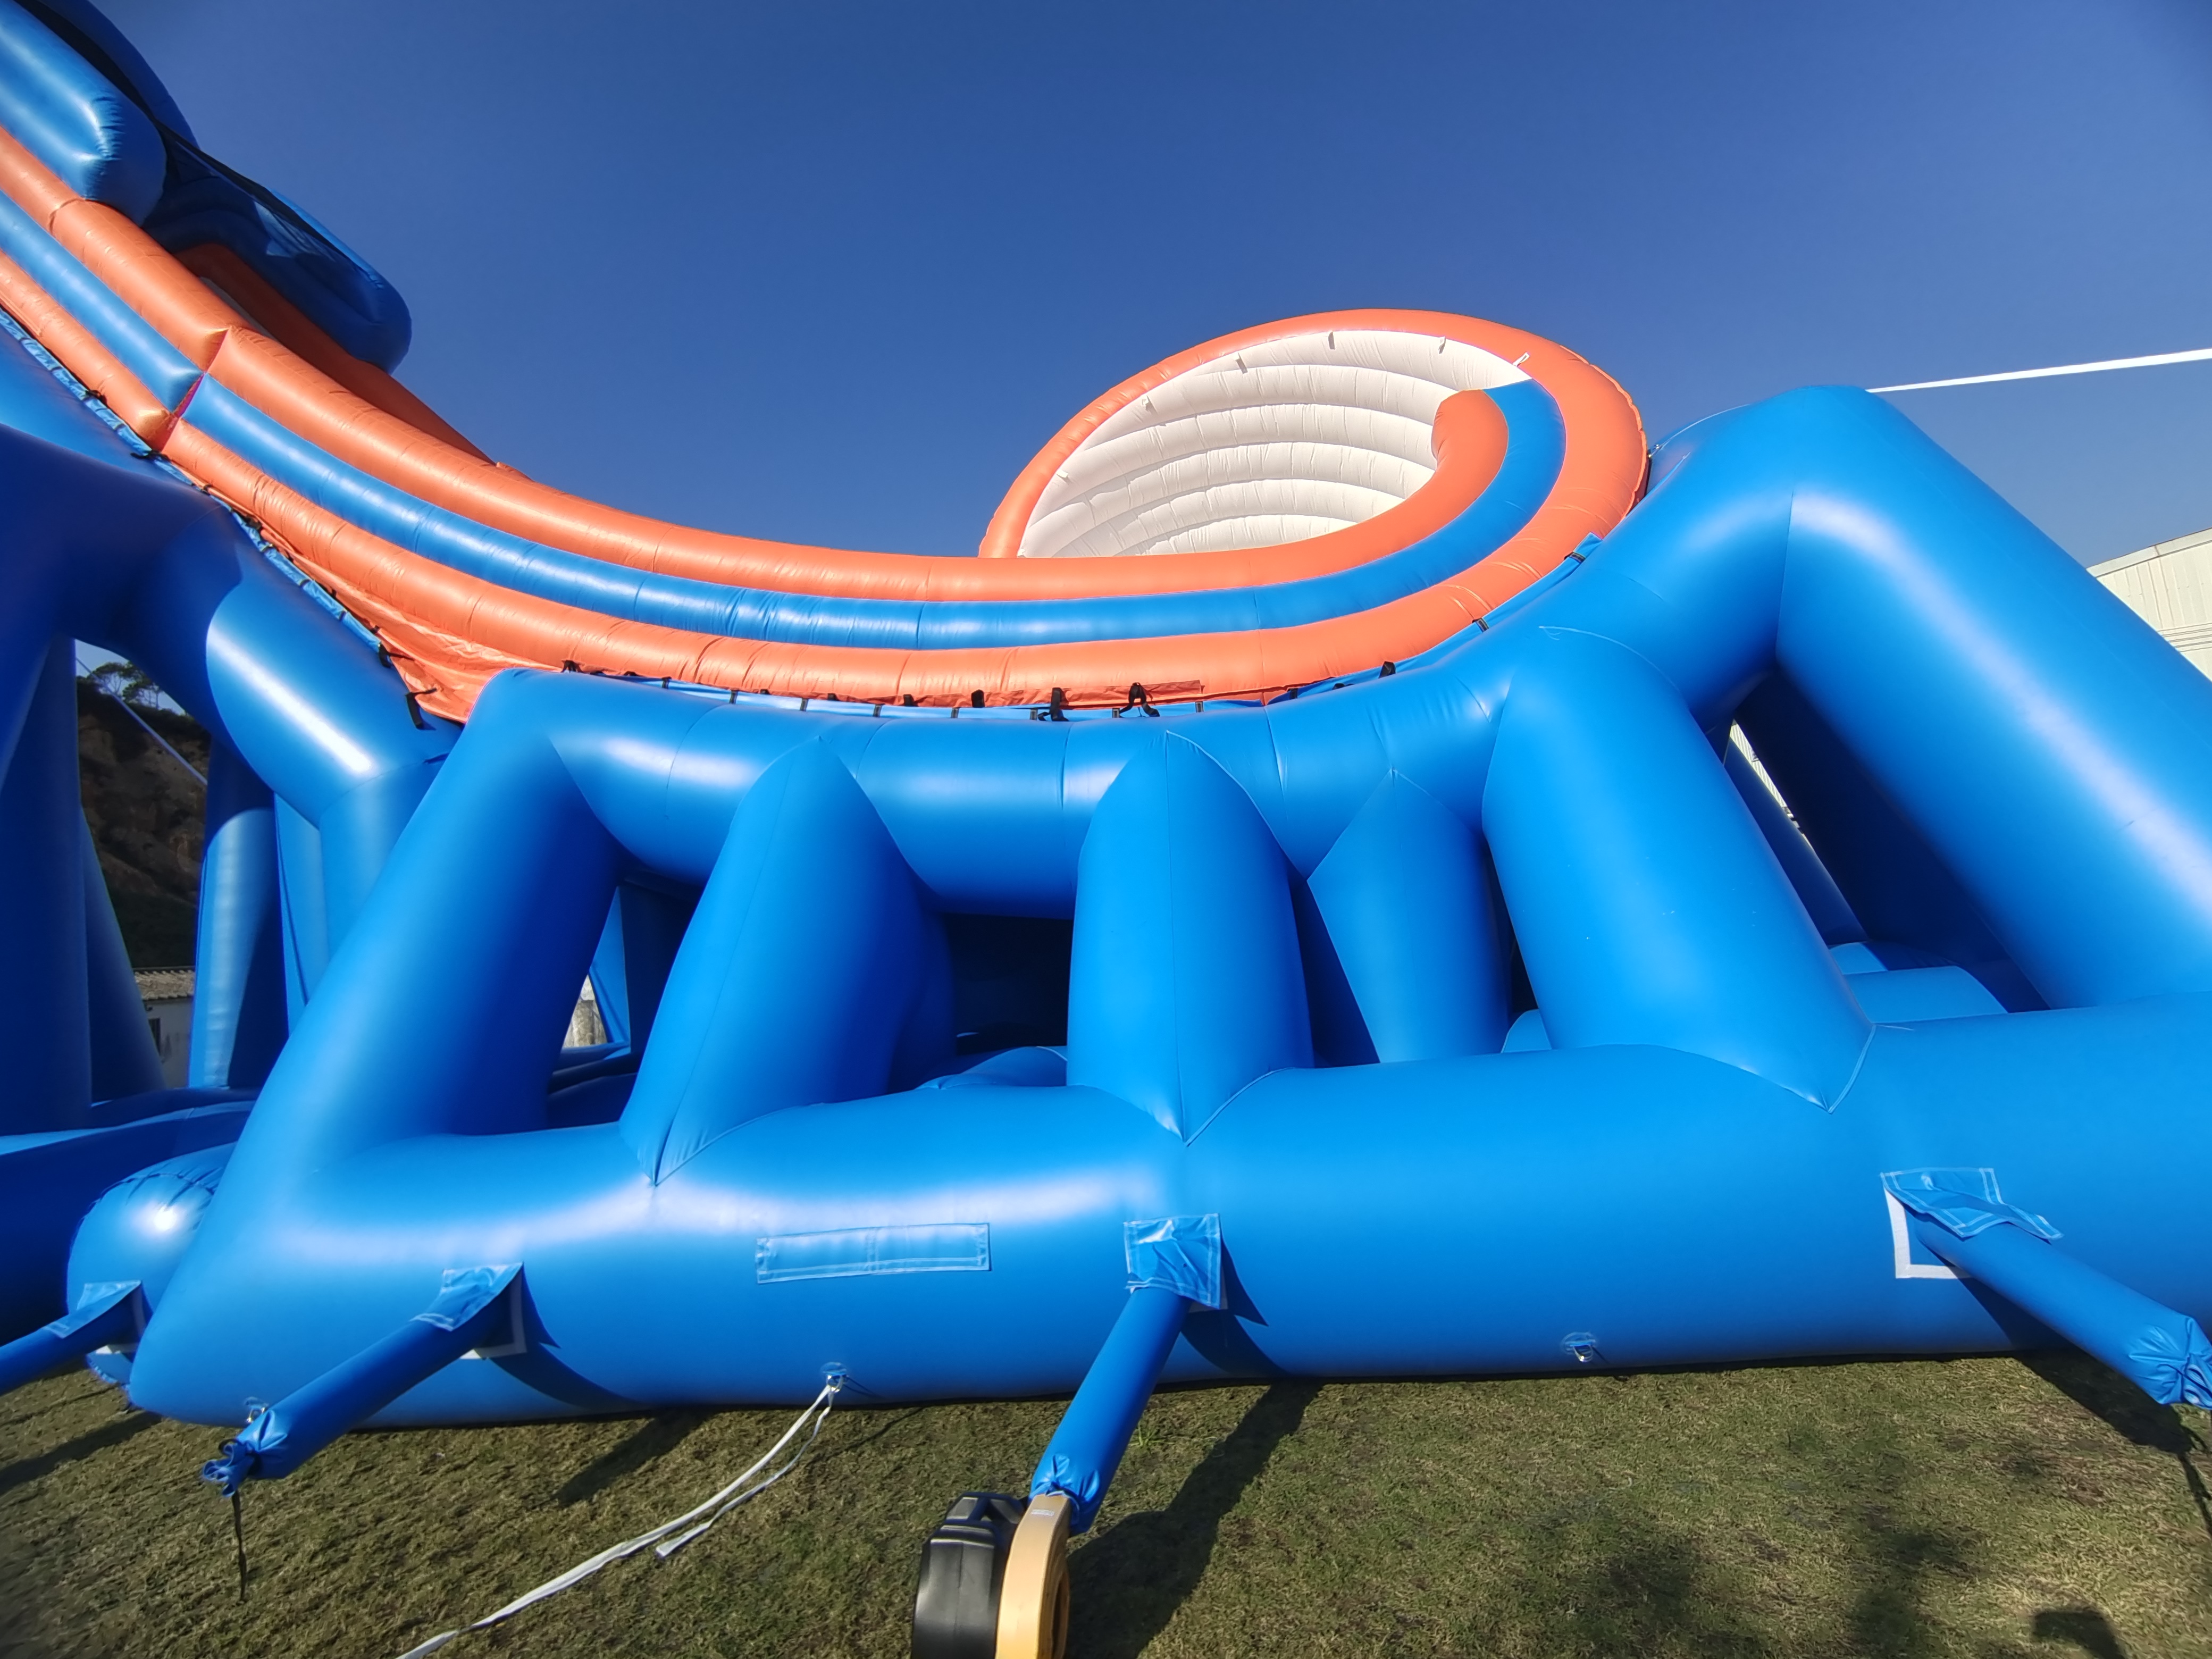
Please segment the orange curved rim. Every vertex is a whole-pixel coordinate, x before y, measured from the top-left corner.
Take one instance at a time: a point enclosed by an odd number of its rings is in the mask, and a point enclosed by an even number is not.
[[[1558,564],[1586,535],[1606,533],[1637,499],[1647,458],[1635,406],[1610,376],[1554,342],[1500,325],[1426,310],[1356,309],[1283,319],[1194,346],[1122,383],[1078,413],[1017,478],[987,531],[981,558],[894,555],[781,544],[672,526],[568,495],[485,459],[397,381],[343,353],[239,263],[199,249],[180,263],[119,213],[73,195],[9,137],[0,131],[0,187],[187,358],[306,441],[418,498],[514,535],[611,562],[716,582],[859,598],[1010,599],[1179,592],[1297,580],[1380,558],[1443,526],[1488,484],[1504,450],[1504,421],[1486,396],[1448,398],[1436,425],[1438,474],[1407,501],[1359,525],[1294,544],[1232,552],[1029,560],[1008,556],[1051,472],[1115,409],[1180,373],[1244,347],[1331,328],[1391,330],[1460,341],[1519,364],[1553,397],[1565,427],[1565,449],[1554,489],[1528,523],[1504,546],[1455,579],[1365,611],[1282,629],[977,649],[916,650],[793,645],[708,635],[610,617],[498,587],[395,547],[327,513],[246,464],[167,409],[20,267],[0,258],[0,303],[150,446],[264,526],[271,538],[387,640],[410,684],[434,711],[463,718],[485,678],[510,665],[561,665],[810,696],[939,703],[1043,702],[1056,687],[1073,703],[1121,702],[1133,682],[1169,697],[1262,695],[1414,655],[1464,628]],[[208,287],[204,273],[287,343],[270,337]]]

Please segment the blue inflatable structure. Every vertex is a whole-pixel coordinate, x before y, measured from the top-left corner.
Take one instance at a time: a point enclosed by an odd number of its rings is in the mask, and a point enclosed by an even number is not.
[[[360,366],[388,367],[406,314],[380,280],[330,277],[353,257],[197,152],[143,65],[83,3],[0,4],[10,341],[0,342],[0,489],[11,577],[0,598],[0,993],[21,1024],[0,1117],[0,1387],[85,1352],[145,1409],[241,1430],[210,1470],[225,1486],[283,1474],[348,1428],[814,1399],[828,1377],[861,1402],[1073,1393],[1026,1502],[971,1494],[927,1547],[916,1651],[1048,1653],[1065,1635],[1060,1546],[1095,1516],[1143,1403],[1159,1380],[1470,1374],[2078,1344],[2164,1402],[2212,1403],[2212,1261],[2197,1218],[2212,1149],[2185,1130],[2212,1044],[2212,685],[2032,526],[1886,405],[1856,390],[1811,388],[1704,421],[1658,447],[1641,501],[1402,655],[1310,678],[1160,672],[1425,600],[1534,532],[1596,441],[1559,361],[1360,313],[1269,335],[1306,433],[1368,432],[1364,516],[1312,478],[1259,478],[1236,517],[1184,528],[1160,565],[1379,525],[1474,466],[1468,496],[1352,565],[1371,591],[1247,579],[1160,600],[917,599],[906,650],[1125,649],[1146,670],[1118,696],[810,692],[799,658],[746,657],[755,672],[623,675],[434,621],[485,683],[463,702],[422,677],[428,587],[348,586],[336,551],[372,532],[498,610],[437,538],[507,538],[389,483],[343,495],[347,463],[301,435],[265,446],[250,500],[191,416],[228,397],[231,434],[283,429],[204,365],[179,404],[149,368],[179,325],[113,251],[199,215],[275,213],[283,234],[238,244]],[[76,800],[70,640],[128,654],[214,733],[191,1089],[160,1092]],[[1063,520],[1088,538],[1071,565],[1145,566],[1099,548],[1153,508],[1074,492],[1116,442],[1168,443],[1143,419],[1268,369],[1258,342],[1175,361],[1069,440],[1034,481],[1015,564]],[[546,550],[510,586],[635,630],[645,577],[599,551]],[[1395,338],[1476,381],[1429,380],[1425,415],[1336,396],[1327,356],[1376,336],[1368,379],[1403,378]],[[614,1041],[560,1049],[587,973]],[[1489,421],[1498,442],[1479,465],[1445,440]],[[857,575],[810,614],[874,605]]]

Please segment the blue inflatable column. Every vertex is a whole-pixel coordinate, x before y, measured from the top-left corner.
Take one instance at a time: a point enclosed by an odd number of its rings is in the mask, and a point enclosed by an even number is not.
[[[841,762],[819,743],[806,742],[769,766],[746,793],[675,958],[621,1131],[657,1180],[739,1122],[787,1107],[866,1097],[922,1079],[901,1074],[950,1055],[949,969],[940,924],[923,909],[915,878],[867,798]]]
[[[1188,1139],[1238,1090],[1274,1068],[1312,1066],[1311,1035],[1286,860],[1249,797],[1201,749],[1170,734],[1130,757],[1095,810],[1079,860],[1070,975],[1068,1083],[1121,1095]]]
[[[357,787],[324,807],[318,821],[327,947],[334,951],[351,930],[407,824],[436,776],[435,766],[426,763],[396,767]]]
[[[2008,954],[1959,882],[1787,678],[1771,677],[1738,709],[1738,720],[1806,836],[1870,939],[1910,945],[1972,972],[2008,1008],[2016,1012],[2045,1006],[2043,999]]]
[[[94,844],[80,815],[80,860],[88,979],[88,1018],[91,1099],[107,1100],[161,1089],[165,1080],[142,1000]]]
[[[1776,653],[1790,679],[1962,886],[2034,988],[2054,1006],[2103,1004],[2212,988],[2212,684],[2064,551],[1878,398],[1828,388],[1800,392],[1763,406],[1760,423],[1791,446],[1799,471]]]
[[[647,1042],[670,973],[695,906],[685,899],[630,878],[618,884],[590,972],[595,995],[610,1042],[641,1051]]]
[[[365,645],[273,572],[252,546],[233,547],[217,526],[179,539],[161,566],[162,581],[149,581],[134,619],[149,634],[164,620],[159,604],[206,620],[184,644],[159,634],[133,649],[170,651],[177,682],[157,672],[162,684],[222,735],[266,785],[289,802],[317,830],[326,950],[334,953],[352,930],[389,858],[456,738],[453,726],[413,714],[404,684]],[[197,699],[185,680],[200,680]]]
[[[1376,790],[1309,878],[1309,885],[1379,1061],[1411,1060],[1497,1052],[1507,1026],[1508,988],[1487,870],[1476,836],[1462,820],[1424,791],[1394,771]]]
[[[1588,635],[1563,633],[1533,641],[1505,701],[1484,799],[1485,826],[1547,1032],[1557,1048],[1638,1043],[1671,1048],[1739,1066],[1829,1107],[1851,1083],[1871,1030],[1709,743],[1671,685],[1635,653]]]
[[[210,758],[200,901],[190,1081],[194,1086],[253,1087],[264,1082],[288,1034],[275,811],[270,793],[228,744],[216,742]]]
[[[92,1095],[84,882],[79,866],[86,835],[80,799],[73,643],[64,639],[50,642],[10,763],[0,785],[0,1000],[14,1030],[6,1087],[0,1090],[0,1133],[58,1130],[79,1124]]]
[[[1723,752],[1725,769],[1825,943],[1832,946],[1866,940],[1866,932],[1820,857],[1750,760],[1731,741]]]
[[[323,885],[321,839],[314,824],[281,797],[274,799],[281,917],[283,927],[286,1002],[289,1024],[296,1026],[308,1000],[314,995],[328,963],[330,942]]]

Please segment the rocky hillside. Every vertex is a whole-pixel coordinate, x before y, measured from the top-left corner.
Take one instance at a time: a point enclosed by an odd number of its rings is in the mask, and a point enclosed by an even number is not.
[[[131,960],[137,969],[191,964],[196,927],[204,805],[203,787],[161,749],[114,700],[81,679],[76,683],[83,807]],[[204,775],[209,762],[210,737],[197,722],[180,714],[150,707],[136,711]]]

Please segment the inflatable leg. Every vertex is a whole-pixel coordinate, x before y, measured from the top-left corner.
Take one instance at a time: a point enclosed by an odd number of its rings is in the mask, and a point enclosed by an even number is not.
[[[1723,751],[1725,769],[1823,939],[1829,945],[1865,941],[1867,933],[1817,854],[1745,754],[1731,742]]]
[[[109,894],[88,828],[82,829],[80,843],[88,979],[88,1018],[90,1054],[90,1089],[93,1100],[103,1101],[159,1091],[165,1085],[161,1064]]]
[[[1105,1343],[1085,1377],[1033,1475],[1030,1503],[1010,1541],[996,1625],[996,1659],[1057,1659],[1066,1648],[1070,1611],[1066,1559],[1066,1540],[1090,1527],[1193,1304],[1165,1285],[1148,1285],[1133,1289]]]
[[[315,826],[281,796],[274,801],[278,849],[279,891],[283,935],[288,1025],[295,1026],[320,981],[330,956],[327,920],[323,891],[320,837]]]
[[[1492,904],[1490,878],[1474,831],[1431,796],[1394,771],[1378,787],[1308,880],[1379,1061],[1410,1060],[1498,1051],[1508,1024],[1508,982]]]
[[[49,644],[13,757],[0,784],[0,1003],[8,1010],[12,1032],[7,1084],[0,1091],[0,1133],[53,1131],[79,1126],[92,1095],[88,1000],[86,921],[79,862],[85,835],[79,798],[76,719],[70,642],[63,639]]]
[[[143,1323],[143,1308],[137,1283],[133,1281],[118,1285],[87,1287],[87,1294],[76,1310],[28,1334],[0,1346],[0,1394],[6,1393],[70,1360],[81,1358],[136,1331]]]
[[[1248,796],[1201,749],[1170,736],[1127,762],[1096,808],[1078,863],[1069,1007],[1069,1085],[1097,1087],[1132,1102],[1187,1139],[1195,1134],[1232,1095],[1267,1071],[1313,1063],[1307,1004],[1285,858]]]
[[[1550,1042],[1559,1049],[1622,1043],[1662,1045],[1733,1064],[1830,1108],[1853,1080],[1870,1030],[1786,878],[1680,696],[1638,654],[1589,635],[1565,634],[1531,641],[1503,715],[1485,796],[1485,824]]]
[[[447,1364],[478,1346],[513,1313],[505,1298],[520,1268],[509,1265],[447,1271],[439,1293],[429,1307],[384,1339],[319,1376],[256,1416],[204,1467],[203,1477],[233,1495],[247,1479],[280,1479],[296,1469],[325,1445]]]
[[[1219,1216],[1211,1213],[1127,1221],[1121,1231],[1129,1293],[1036,1467],[1026,1505],[998,1493],[963,1493],[925,1548],[915,1618],[914,1653],[930,1659],[1059,1659],[1068,1633],[1066,1540],[1090,1527],[1191,1310],[1223,1306],[1223,1258]]]
[[[1066,1648],[1069,1620],[1066,1545],[1070,1534],[1088,1529],[1193,1303],[1167,1285],[1146,1284],[1133,1288],[1037,1466],[1025,1506],[1000,1493],[963,1493],[925,1546],[910,1648],[916,1659],[1058,1659]]]
[[[1986,1170],[1929,1170],[1886,1176],[1884,1184],[1894,1200],[1913,1213],[1913,1236],[1954,1269],[1986,1286],[2141,1387],[2158,1404],[2212,1407],[2212,1342],[2195,1319],[2143,1296],[2062,1251],[2051,1241],[2060,1236],[2043,1218],[2005,1204],[1996,1195],[1994,1177]]]
[[[2197,1321],[2142,1295],[2063,1253],[2055,1245],[2008,1224],[1963,1239],[1936,1222],[1917,1221],[1916,1235],[1950,1266],[1982,1282],[2137,1385],[2161,1406],[2182,1402],[2212,1409],[2212,1343]]]
[[[927,946],[936,921],[923,912],[913,876],[872,805],[842,764],[823,747],[809,742],[763,772],[738,811],[671,972],[635,1091],[622,1120],[623,1135],[657,1181],[666,1177],[714,1139],[749,1120],[784,1108],[871,1096],[887,1088],[909,1013],[929,977],[945,978],[941,937],[933,957]]]
[[[641,1052],[647,1042],[677,953],[696,902],[630,878],[617,885],[590,975],[609,1043]]]
[[[1056,1493],[1068,1497],[1073,1506],[1067,1516],[1068,1529],[1079,1534],[1090,1527],[1170,1352],[1181,1332],[1189,1301],[1166,1285],[1147,1285],[1134,1289],[1036,1468],[1030,1494],[1032,1501]]]
[[[276,825],[270,792],[228,744],[217,742],[211,750],[200,900],[190,1082],[200,1087],[257,1086],[264,1080],[287,1036]]]

